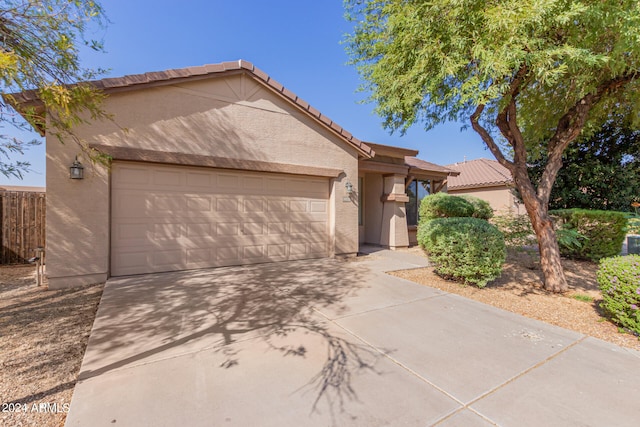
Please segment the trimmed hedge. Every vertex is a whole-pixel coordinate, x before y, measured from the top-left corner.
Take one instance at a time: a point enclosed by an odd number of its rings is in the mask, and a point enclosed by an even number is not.
[[[491,219],[494,215],[493,210],[488,202],[484,200],[474,196],[468,195],[461,195],[452,197],[460,197],[471,203],[474,208],[474,212],[472,213],[472,217],[487,220]]]
[[[603,258],[612,257],[619,254],[626,235],[627,225],[626,214],[621,212],[578,209],[551,210],[549,214],[560,219],[562,227],[574,230],[584,237],[580,238],[581,247],[561,247],[561,253],[564,257],[597,261]]]
[[[496,227],[481,219],[468,217],[466,218],[440,218],[421,222],[418,228],[417,238],[420,245],[427,253],[430,259],[435,265],[435,271],[442,276],[478,286],[483,287],[490,281],[500,276],[506,253],[503,235]]]
[[[640,335],[640,255],[628,255],[630,256],[608,258],[602,259],[597,274],[597,280],[602,292],[603,300],[601,306],[607,316],[615,323],[634,332],[636,335]]]
[[[426,221],[438,218],[461,217],[471,217],[475,210],[473,205],[469,202],[461,197],[449,195],[445,193],[437,193],[423,198],[419,208],[419,216],[421,221]]]
[[[467,195],[456,196],[445,193],[438,193],[428,196],[422,199],[419,210],[420,220],[430,220],[438,218],[463,217],[473,217],[488,220],[493,216],[493,211],[488,202],[473,196]]]
[[[532,246],[537,245],[537,239],[529,218],[527,214],[522,215],[518,215],[510,213],[505,213],[500,215],[495,216],[491,219],[491,223],[497,227],[502,233],[504,237],[506,246],[512,248],[521,249],[526,246]]]
[[[635,215],[627,215],[628,221],[628,232],[629,234],[633,234],[640,235],[640,217]]]

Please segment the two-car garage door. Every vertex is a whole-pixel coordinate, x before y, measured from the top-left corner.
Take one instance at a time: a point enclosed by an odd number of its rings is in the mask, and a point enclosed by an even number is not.
[[[329,180],[324,178],[204,168],[124,162],[114,162],[112,172],[111,272],[112,276],[299,259],[328,257],[329,231]]]

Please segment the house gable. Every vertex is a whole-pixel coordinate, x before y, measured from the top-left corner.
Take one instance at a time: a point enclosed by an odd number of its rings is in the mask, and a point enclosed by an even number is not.
[[[251,237],[224,237],[238,241],[234,248],[186,248],[193,241],[183,236],[189,230],[189,222],[172,224],[172,245],[185,243],[179,250],[204,259],[206,252],[217,260],[204,262],[206,266],[216,265],[224,251],[237,251],[239,259],[272,259],[279,250],[283,259],[308,255],[301,248],[303,243],[308,246],[309,227],[316,227],[327,250],[312,252],[318,256],[356,254],[358,249],[357,206],[349,196],[347,183],[356,184],[358,175],[358,160],[374,154],[371,149],[281,86],[243,63],[230,70],[205,70],[199,75],[193,69],[99,81],[108,94],[104,104],[105,111],[113,115],[113,120],[94,121],[78,126],[74,132],[86,144],[103,150],[115,159],[111,169],[89,162],[76,144],[60,144],[52,133],[47,135],[47,189],[49,196],[47,271],[51,287],[79,285],[103,280],[115,271],[121,273],[113,264],[113,259],[130,261],[130,247],[118,246],[125,229],[131,212],[115,209],[125,200],[136,201],[145,214],[136,216],[138,235],[148,238],[168,221],[180,221],[180,214],[157,219],[162,210],[154,207],[154,200],[172,200],[177,209],[190,205],[176,202],[173,195],[185,195],[201,201],[209,197],[211,209],[225,209],[220,219],[209,213],[209,235],[197,236],[217,241],[221,232],[266,230],[287,232],[290,239],[278,244],[258,237],[251,247],[243,247]],[[120,188],[125,172],[133,169],[148,177],[145,188]],[[85,179],[69,180],[69,165],[77,154],[85,166]],[[292,188],[310,182],[324,187],[322,202],[303,197],[309,188]],[[196,175],[209,177],[211,185],[204,190],[193,189],[184,183]],[[234,182],[228,193],[217,192],[223,180],[233,178]],[[236,223],[245,218],[258,220],[262,226],[246,223],[247,230]],[[264,194],[249,194],[241,200],[243,192],[260,191],[253,188],[259,181]],[[237,224],[228,230],[214,224],[220,221]],[[323,217],[311,225],[305,224],[320,213]],[[250,218],[254,205],[263,207]],[[172,268],[196,265],[187,261]],[[160,252],[137,256],[161,257]],[[172,182],[183,186],[176,193]],[[188,212],[185,217],[189,219],[196,214]],[[266,185],[278,181],[275,188]],[[288,190],[280,196],[276,190]]]

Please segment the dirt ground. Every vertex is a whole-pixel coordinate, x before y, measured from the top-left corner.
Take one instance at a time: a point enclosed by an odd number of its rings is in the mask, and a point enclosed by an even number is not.
[[[398,271],[389,273],[415,282],[469,298],[538,320],[572,330],[625,347],[640,350],[640,339],[634,335],[619,332],[618,327],[604,318],[599,308],[601,296],[596,279],[597,264],[563,259],[563,265],[570,289],[566,294],[559,295],[547,292],[542,287],[542,274],[537,261],[525,252],[510,252],[501,277],[482,289],[443,279],[433,272],[433,268],[426,268]]]
[[[35,286],[35,268],[31,266],[1,266],[0,271],[0,426],[63,426],[81,363],[102,291],[104,285],[96,285],[80,288],[52,291]]]

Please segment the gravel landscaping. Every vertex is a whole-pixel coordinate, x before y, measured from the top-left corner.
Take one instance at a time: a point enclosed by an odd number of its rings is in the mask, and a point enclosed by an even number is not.
[[[0,426],[63,426],[81,363],[102,291],[103,285],[53,291],[35,285],[35,268],[31,266],[2,266],[0,273]]]

